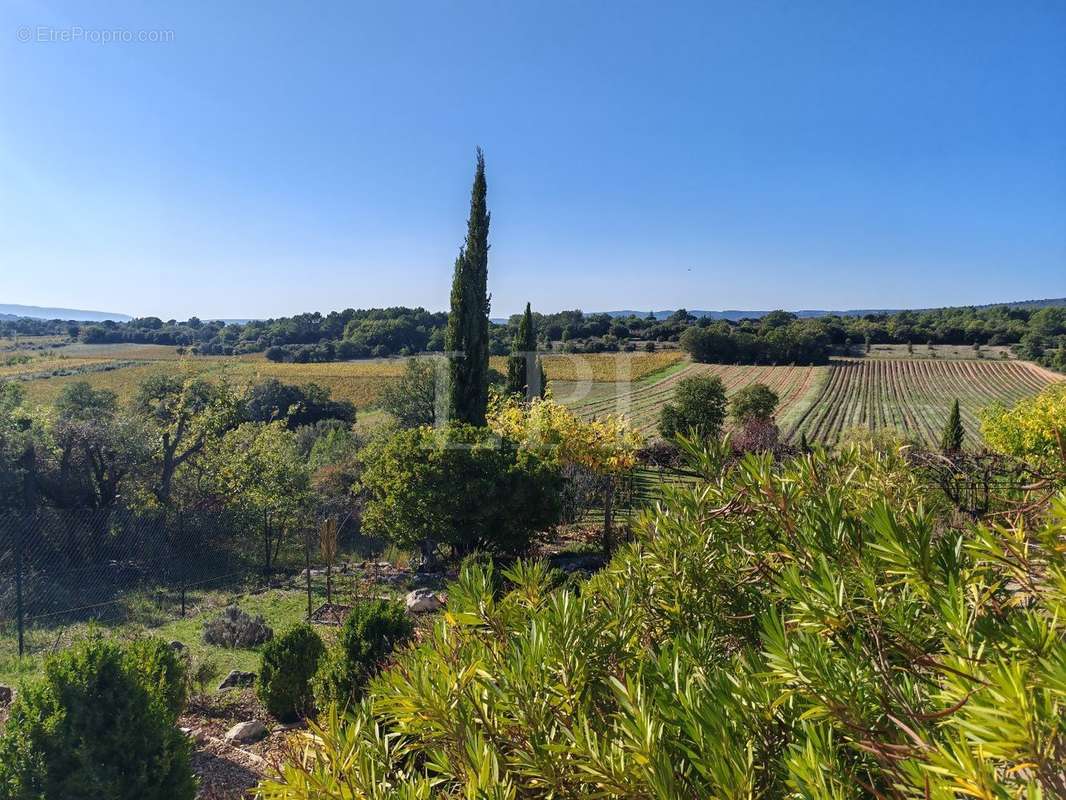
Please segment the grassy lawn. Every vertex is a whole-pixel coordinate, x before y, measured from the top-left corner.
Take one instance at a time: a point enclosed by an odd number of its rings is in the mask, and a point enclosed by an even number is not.
[[[161,593],[132,593],[102,614],[99,620],[49,626],[29,623],[25,636],[27,654],[20,660],[18,656],[16,631],[13,625],[0,626],[0,684],[11,686],[40,671],[47,655],[61,649],[93,628],[121,638],[151,635],[169,641],[178,640],[186,646],[194,666],[210,660],[217,676],[212,682],[212,688],[229,670],[258,671],[259,649],[229,649],[205,644],[202,640],[203,624],[232,602],[251,615],[261,615],[276,634],[307,619],[307,594],[303,578],[295,578],[278,587],[263,589],[202,590],[188,593],[185,619],[180,617],[180,601],[171,593],[165,594],[166,602],[160,603]],[[361,596],[402,596],[401,588],[364,584],[354,574],[333,576],[333,603],[349,604]],[[317,609],[326,599],[325,577],[315,576],[312,581],[312,608]],[[334,626],[315,626],[327,642],[336,635]]]

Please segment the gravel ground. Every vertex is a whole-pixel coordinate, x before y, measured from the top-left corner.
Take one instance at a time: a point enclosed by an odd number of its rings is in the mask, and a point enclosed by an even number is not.
[[[236,800],[250,796],[249,790],[253,789],[263,777],[273,773],[273,766],[286,748],[286,742],[300,726],[283,726],[273,720],[262,706],[251,689],[227,691],[204,699],[197,698],[190,702],[188,710],[179,720],[179,724],[197,744],[191,764],[200,782],[198,797],[202,800]],[[253,744],[231,744],[224,740],[225,733],[235,724],[256,719],[264,723],[269,731],[267,738]]]

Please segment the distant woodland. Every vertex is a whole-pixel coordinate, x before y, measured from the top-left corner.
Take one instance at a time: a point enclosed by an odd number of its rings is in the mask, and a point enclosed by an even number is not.
[[[729,363],[824,363],[831,356],[876,344],[1012,346],[1019,356],[1058,370],[1066,369],[1066,301],[1035,301],[1030,303],[842,316],[801,317],[786,311],[773,311],[757,319],[717,320],[680,309],[665,319],[636,315],[586,314],[579,310],[533,315],[540,349],[579,353],[630,351],[677,343],[699,360]],[[305,314],[236,324],[192,318],[182,321],[146,317],[124,322],[91,322],[25,319],[0,321],[0,335],[57,335],[88,343],[142,343],[180,346],[193,355],[233,355],[261,352],[274,361],[318,362],[443,351],[448,314],[419,308],[397,307]],[[515,314],[506,324],[490,324],[489,347],[492,355],[507,354],[521,316]]]

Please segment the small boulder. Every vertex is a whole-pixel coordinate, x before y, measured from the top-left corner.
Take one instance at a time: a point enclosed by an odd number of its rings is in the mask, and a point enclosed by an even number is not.
[[[203,744],[206,740],[205,736],[200,730],[190,727],[181,727],[180,729],[181,733],[198,745]]]
[[[406,607],[409,612],[414,613],[423,613],[436,611],[444,605],[432,590],[424,588],[420,588],[409,592],[406,597]]]
[[[252,720],[236,724],[227,731],[224,738],[227,742],[248,743],[253,743],[259,741],[267,735],[267,730],[264,724],[257,720]]]
[[[255,685],[256,674],[253,672],[244,672],[237,670],[232,670],[221,682],[218,687],[219,691],[235,688],[249,687]]]
[[[9,687],[0,685],[0,707],[5,707],[11,704],[13,700],[13,690]]]
[[[181,641],[176,640],[169,642],[169,647],[176,652],[180,652],[185,651],[186,647]]]

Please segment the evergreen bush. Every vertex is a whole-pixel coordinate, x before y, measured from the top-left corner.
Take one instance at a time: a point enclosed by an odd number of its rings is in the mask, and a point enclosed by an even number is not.
[[[313,711],[313,698],[311,684],[325,650],[322,640],[309,624],[300,624],[263,646],[261,666],[257,686],[258,695],[270,713],[281,722],[291,722]]]
[[[15,800],[192,800],[197,787],[190,766],[190,743],[175,725],[185,699],[186,681],[183,661],[164,642],[152,640],[124,646],[94,635],[47,659],[42,677],[22,685],[0,742],[0,798]]]
[[[392,650],[410,637],[415,627],[403,605],[383,600],[360,602],[354,607],[342,626],[337,647],[331,649],[314,679],[314,693],[317,706],[322,710],[332,703],[344,706],[351,705],[359,699],[365,685]]]

